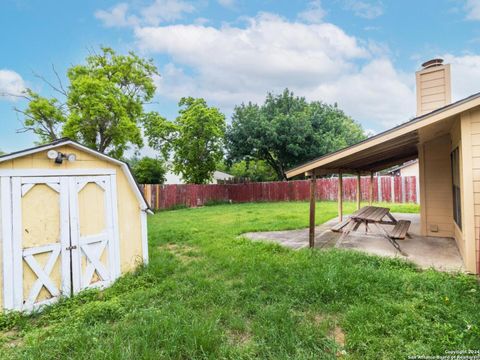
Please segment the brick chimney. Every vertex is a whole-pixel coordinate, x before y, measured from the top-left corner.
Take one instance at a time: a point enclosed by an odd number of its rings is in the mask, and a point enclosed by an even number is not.
[[[416,72],[416,86],[417,108],[417,117],[449,104],[451,103],[451,87],[450,64],[443,65],[443,59],[432,59],[422,64],[422,69]]]

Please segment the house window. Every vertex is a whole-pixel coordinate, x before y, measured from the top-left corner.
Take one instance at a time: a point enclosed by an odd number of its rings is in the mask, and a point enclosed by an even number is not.
[[[452,180],[453,202],[453,214],[454,220],[460,229],[462,228],[461,221],[462,223],[461,212],[461,204],[460,183],[460,179],[459,150],[457,146],[451,153]]]

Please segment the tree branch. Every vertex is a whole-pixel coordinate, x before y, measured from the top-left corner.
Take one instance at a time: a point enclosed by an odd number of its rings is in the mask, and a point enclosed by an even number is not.
[[[44,82],[48,85],[54,90],[59,93],[65,96],[66,96],[66,94],[64,90],[62,92],[62,89],[59,89],[50,82],[43,76],[37,73],[33,72],[33,75]]]
[[[24,94],[15,94],[6,92],[2,92],[1,94],[0,92],[0,97],[11,97],[22,98],[26,100],[31,101],[31,98]]]
[[[63,84],[60,78],[58,73],[55,68],[54,64],[52,64],[52,69],[56,77],[60,87],[61,91],[65,97],[67,97],[67,93],[63,86]]]

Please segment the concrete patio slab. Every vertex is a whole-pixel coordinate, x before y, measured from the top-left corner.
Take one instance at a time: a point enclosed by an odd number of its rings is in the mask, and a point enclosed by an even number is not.
[[[459,272],[464,272],[464,265],[455,241],[451,238],[431,237],[420,236],[420,216],[416,214],[408,214],[394,213],[393,216],[398,220],[402,219],[412,221],[409,232],[412,237],[397,241],[408,257],[402,256],[390,243],[386,238],[376,233],[365,233],[365,229],[362,225],[357,231],[350,233],[340,244],[339,248],[358,250],[371,254],[388,257],[396,257],[411,261],[422,268],[433,268],[440,271]],[[252,240],[273,242],[294,249],[298,249],[308,247],[308,229],[267,232],[246,233],[242,235]],[[338,219],[334,219],[316,228],[315,248],[329,248],[334,247],[341,234],[333,232],[329,229],[337,223]],[[392,225],[381,225],[388,231],[392,229]]]

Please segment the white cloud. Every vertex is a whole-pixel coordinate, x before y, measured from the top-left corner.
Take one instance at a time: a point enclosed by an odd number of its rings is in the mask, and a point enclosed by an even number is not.
[[[346,73],[332,82],[318,85],[311,93],[311,97],[322,99],[330,103],[337,102],[341,108],[358,120],[366,120],[376,124],[383,128],[388,128],[408,120],[415,114],[415,98],[413,88],[400,72],[396,71],[391,61],[385,58],[371,60],[356,72]],[[410,77],[414,79],[413,72]]]
[[[179,0],[156,0],[149,6],[144,8],[140,11],[143,20],[146,24],[155,26],[162,22],[171,22],[182,18],[183,14],[187,13],[191,13],[196,9],[193,5],[185,1]]]
[[[197,18],[192,22],[196,25],[205,25],[209,23],[211,21],[208,19],[203,17],[199,17]]]
[[[157,26],[161,23],[166,23],[175,21],[182,18],[184,14],[195,12],[195,7],[188,2],[181,0],[155,0],[154,2],[147,6],[138,9],[138,14],[135,15],[129,14],[129,5],[125,3],[120,3],[108,10],[98,10],[94,13],[95,17],[101,21],[107,27],[120,27],[144,25],[153,26]]]
[[[227,8],[231,8],[235,7],[236,3],[236,0],[217,0],[218,3],[222,6]]]
[[[154,78],[156,84],[158,88],[157,91],[160,95],[177,100],[184,96],[188,96],[198,92],[197,88],[198,84],[192,76],[186,75],[183,69],[176,66],[172,63],[167,63],[160,71],[161,75]]]
[[[137,17],[132,15],[128,17],[127,13],[129,6],[125,3],[120,3],[115,6],[109,10],[98,10],[94,13],[95,17],[101,21],[107,27],[121,27],[137,25],[139,21]]]
[[[26,86],[24,81],[20,75],[14,71],[5,69],[0,69],[0,100],[4,99],[12,101],[16,100],[18,95],[20,95],[25,90]]]
[[[390,58],[392,53],[385,44],[357,38],[348,34],[339,27],[327,22],[307,20],[299,14],[298,21],[290,21],[273,14],[263,13],[251,18],[244,18],[245,23],[236,26],[225,24],[219,27],[209,26],[203,18],[186,25],[177,24],[146,26],[147,20],[143,18],[133,30],[138,49],[148,54],[166,55],[170,62],[160,68],[161,77],[156,79],[159,94],[176,102],[183,96],[204,97],[211,104],[219,107],[227,114],[232,111],[234,105],[250,101],[261,103],[269,90],[277,93],[287,87],[310,100],[320,100],[330,103],[336,102],[349,115],[365,124],[374,132],[388,128],[410,119],[415,114],[414,69],[407,73],[396,70]],[[457,100],[479,91],[480,75],[480,55],[473,54],[461,56],[447,54],[442,57],[452,65],[452,77],[453,99]],[[377,16],[383,12],[382,8],[371,10],[355,1],[357,8],[350,0],[351,9],[367,17]],[[179,11],[169,17],[154,15],[148,22],[155,23],[174,19],[186,10]],[[117,15],[120,23],[127,18],[127,10],[121,8]],[[320,2],[312,2],[307,10],[316,4],[320,8]]]
[[[249,101],[262,102],[268,91],[278,92],[287,87],[310,100],[322,100],[330,103],[337,102],[341,108],[356,119],[381,128],[387,128],[410,119],[415,111],[413,84],[414,73],[406,75],[397,71],[386,55],[373,51],[370,42],[361,42],[331,23],[311,24],[292,22],[271,14],[262,14],[254,18],[250,18],[244,27],[223,26],[219,28],[199,25],[176,25],[136,28],[135,34],[139,48],[146,53],[168,55],[172,62],[161,69],[162,78],[158,82],[160,94],[177,101],[181,96],[201,96],[228,113],[234,105]]]
[[[467,19],[472,20],[480,20],[480,0],[466,0],[465,9],[467,12]]]
[[[320,23],[323,19],[326,13],[324,9],[322,8],[320,0],[313,0],[308,4],[307,9],[303,11],[298,14],[298,18],[307,22],[308,23]]]
[[[259,80],[266,79],[283,83],[286,78],[291,79],[293,74],[301,84],[307,81],[314,81],[312,75],[328,78],[336,76],[351,66],[349,59],[367,58],[368,52],[359,46],[355,38],[347,35],[344,31],[332,24],[309,25],[289,22],[279,17],[269,14],[263,14],[256,18],[251,18],[246,28],[226,26],[219,28],[196,25],[174,25],[158,27],[146,27],[134,29],[139,48],[148,52],[169,54],[179,63],[195,67],[202,73],[206,72],[217,78],[219,73],[225,71],[235,73],[239,76],[243,73],[257,75]]]
[[[452,100],[455,101],[466,97],[475,93],[480,92],[480,55],[473,55],[455,56],[451,54],[445,54],[440,58],[443,58],[445,62],[451,64],[452,88]]]
[[[383,13],[383,7],[382,3],[378,1],[372,2],[363,1],[359,0],[345,0],[345,8],[354,12],[355,15],[361,17],[368,19],[372,19],[381,16]]]

